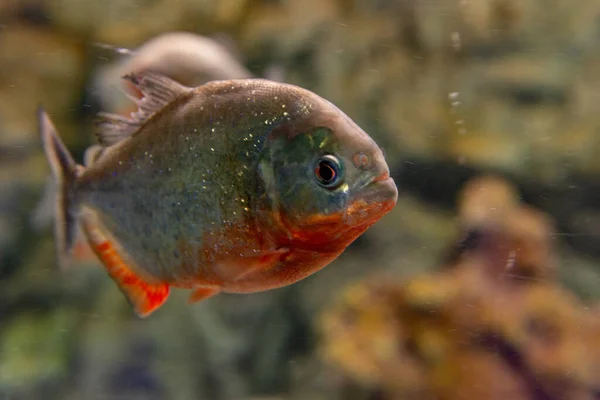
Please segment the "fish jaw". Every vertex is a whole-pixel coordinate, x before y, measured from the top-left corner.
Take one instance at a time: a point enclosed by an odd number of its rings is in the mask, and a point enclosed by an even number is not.
[[[354,196],[348,209],[346,222],[348,225],[357,226],[365,225],[370,226],[390,211],[396,205],[398,196],[398,189],[393,179],[386,174],[382,174],[373,180]]]

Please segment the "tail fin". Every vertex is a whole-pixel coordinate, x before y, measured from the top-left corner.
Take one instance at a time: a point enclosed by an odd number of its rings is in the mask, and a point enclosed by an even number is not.
[[[55,211],[55,239],[57,251],[57,258],[59,267],[64,270],[68,267],[68,255],[75,241],[77,232],[77,222],[74,210],[73,199],[73,188],[78,172],[79,166],[75,162],[57,133],[56,129],[45,111],[41,106],[38,110],[38,115],[39,129],[45,153],[57,184]]]

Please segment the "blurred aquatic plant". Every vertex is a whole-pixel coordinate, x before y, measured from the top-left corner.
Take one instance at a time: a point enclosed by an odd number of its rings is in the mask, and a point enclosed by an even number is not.
[[[379,391],[383,399],[591,399],[600,395],[600,313],[587,307],[555,280],[556,260],[552,245],[553,223],[546,215],[520,202],[516,191],[508,182],[496,177],[478,177],[469,181],[460,193],[458,223],[461,227],[463,237],[452,249],[438,272],[418,276],[406,281],[397,281],[387,276],[375,276],[349,287],[320,319],[322,357],[354,381]]]

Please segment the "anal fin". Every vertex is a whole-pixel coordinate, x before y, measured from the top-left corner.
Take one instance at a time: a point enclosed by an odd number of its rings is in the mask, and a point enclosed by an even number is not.
[[[170,290],[169,284],[163,283],[149,283],[136,274],[123,260],[122,256],[118,252],[113,243],[88,218],[84,218],[82,223],[83,229],[95,254],[100,258],[109,275],[116,283],[131,305],[139,317],[146,317],[161,306],[167,300]]]

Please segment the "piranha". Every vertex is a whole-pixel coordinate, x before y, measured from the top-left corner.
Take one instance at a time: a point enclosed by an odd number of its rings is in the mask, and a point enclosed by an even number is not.
[[[294,283],[314,273],[332,262],[360,235],[396,205],[397,189],[380,148],[359,126],[333,104],[311,92],[296,86],[262,79],[239,79],[210,82],[194,88],[187,87],[153,71],[124,76],[142,92],[137,111],[128,116],[100,113],[96,122],[99,145],[92,145],[84,154],[84,165],[77,164],[61,140],[49,117],[41,107],[38,112],[40,132],[46,155],[57,184],[55,216],[55,236],[58,263],[63,270],[70,264],[69,257],[79,227],[111,277],[140,317],[148,316],[165,302],[172,287],[192,290],[189,303],[204,300],[221,292],[246,293],[265,291]]]

